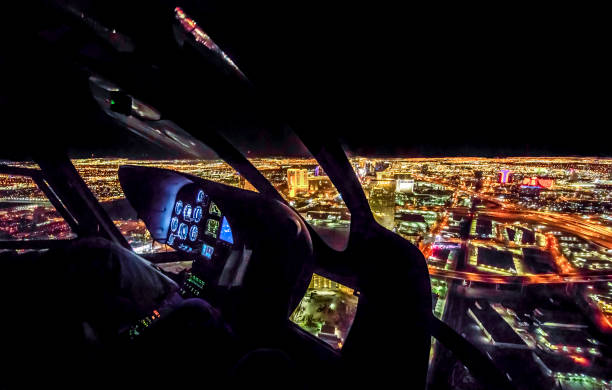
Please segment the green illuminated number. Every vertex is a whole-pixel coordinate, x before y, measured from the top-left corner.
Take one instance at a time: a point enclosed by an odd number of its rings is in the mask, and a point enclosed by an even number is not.
[[[219,229],[219,221],[211,219],[207,219],[207,225],[205,234],[209,235],[215,238],[217,237],[217,233]]]

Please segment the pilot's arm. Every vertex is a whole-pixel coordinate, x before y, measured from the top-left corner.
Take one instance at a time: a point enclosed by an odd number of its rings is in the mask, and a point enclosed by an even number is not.
[[[177,292],[179,288],[176,283],[153,267],[151,263],[131,251],[103,238],[85,238],[77,241],[67,249],[65,254],[59,258],[59,264],[55,264],[61,279],[56,286],[68,301],[67,305],[73,305],[78,315],[91,324],[99,332],[115,334],[157,309],[164,306],[177,304],[182,300]]]

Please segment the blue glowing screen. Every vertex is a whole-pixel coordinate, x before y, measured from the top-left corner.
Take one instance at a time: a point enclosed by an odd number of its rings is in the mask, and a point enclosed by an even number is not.
[[[195,225],[190,228],[189,237],[191,241],[195,241],[197,239],[198,233],[198,229]]]
[[[225,216],[222,219],[222,221],[221,230],[219,238],[222,240],[232,244],[234,243],[231,228]]]
[[[214,247],[211,246],[206,244],[203,244],[201,254],[205,257],[209,259],[211,259],[214,251]]]
[[[179,227],[179,237],[183,240],[185,240],[187,237],[188,231],[189,229],[187,225],[183,223],[181,223]]]
[[[199,190],[199,191],[196,197],[196,201],[199,203],[201,203],[205,200],[206,196],[206,195],[203,190]]]
[[[186,204],[184,208],[183,215],[184,219],[188,219],[191,218],[192,208],[193,207],[189,204]]]
[[[200,222],[200,221],[202,217],[202,207],[200,206],[196,206],[193,212],[193,219],[196,223]]]
[[[178,216],[181,212],[183,207],[183,202],[180,200],[178,200],[175,205],[175,212]]]

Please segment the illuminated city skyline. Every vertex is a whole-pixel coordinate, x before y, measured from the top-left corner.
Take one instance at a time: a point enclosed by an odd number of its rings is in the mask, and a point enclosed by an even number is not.
[[[518,355],[537,375],[533,380],[544,387],[555,388],[578,381],[595,389],[610,389],[612,378],[605,370],[612,362],[608,347],[612,333],[612,159],[587,157],[437,158],[384,158],[351,157],[350,161],[378,223],[415,244],[426,258],[431,280],[434,313],[495,360]],[[249,182],[221,160],[151,160],[116,158],[73,159],[73,164],[137,253],[173,251],[169,247],[154,243],[143,222],[138,219],[122,192],[117,175],[119,165],[130,164],[172,169],[248,190],[255,190]],[[267,157],[250,159],[294,209],[334,248],[342,250],[349,232],[351,215],[335,188],[314,158]],[[33,182],[18,176],[0,175],[0,232],[11,239],[68,239],[74,236]],[[341,348],[356,311],[359,292],[316,274],[303,300],[290,319],[336,348]],[[430,357],[430,382],[435,385],[437,378],[457,375],[453,360],[444,354],[434,341]],[[35,164],[10,164],[35,168]],[[530,355],[522,356],[520,351],[529,351]]]

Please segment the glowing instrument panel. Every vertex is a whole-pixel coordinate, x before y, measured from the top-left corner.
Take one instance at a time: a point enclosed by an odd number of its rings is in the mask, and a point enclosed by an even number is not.
[[[220,247],[227,248],[234,244],[234,238],[228,220],[216,203],[196,184],[188,184],[179,190],[173,205],[173,212],[169,222],[167,244],[176,249],[196,255],[206,261],[212,261],[220,251]]]

